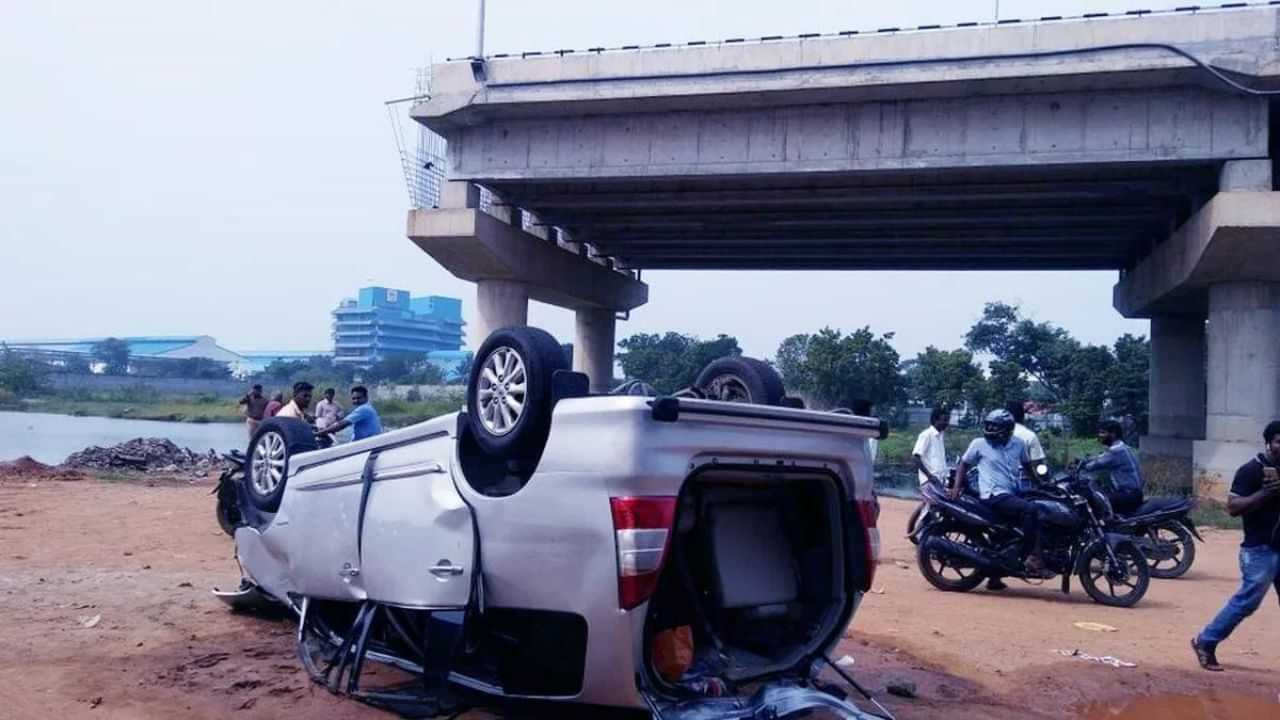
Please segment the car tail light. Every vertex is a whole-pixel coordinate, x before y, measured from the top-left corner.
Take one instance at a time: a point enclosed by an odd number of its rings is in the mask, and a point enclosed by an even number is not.
[[[869,500],[857,500],[855,504],[865,532],[866,564],[865,586],[863,590],[871,590],[880,552],[880,535],[877,526],[879,511],[879,501],[873,497]]]
[[[656,589],[668,547],[677,498],[668,496],[649,496],[645,497],[616,497],[610,499],[617,548],[619,607],[625,610],[633,609],[647,600]]]

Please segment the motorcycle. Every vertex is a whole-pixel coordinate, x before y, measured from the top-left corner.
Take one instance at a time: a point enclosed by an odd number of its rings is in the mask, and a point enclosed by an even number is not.
[[[1148,589],[1150,577],[1148,562],[1134,537],[1106,525],[1111,509],[1106,497],[1087,478],[1064,472],[1039,488],[1022,495],[1039,506],[1041,514],[1041,557],[1044,562],[1043,572],[1029,572],[1021,553],[1022,531],[997,517],[975,497],[965,494],[953,500],[939,482],[926,483],[921,490],[929,509],[914,530],[918,565],[926,580],[941,591],[966,592],[979,586],[988,577],[1013,577],[1036,582],[1060,574],[1062,593],[1069,593],[1071,575],[1076,575],[1089,597],[1100,604],[1127,608],[1139,602]]]
[[[916,530],[921,518],[929,512],[929,503],[928,498],[924,496],[922,487],[922,501],[910,515],[907,525],[907,537],[914,544],[918,544],[918,534]],[[965,495],[974,499],[978,499],[978,470],[976,466],[970,466],[967,471],[963,491]],[[1048,466],[1042,462],[1034,467],[1037,478],[1044,478],[1048,473]],[[949,465],[948,476],[954,483],[956,469],[955,465]]]
[[[237,449],[223,454],[224,466],[217,485],[210,495],[216,495],[216,515],[219,526],[228,536],[234,536],[235,529],[243,524],[238,502],[238,485],[244,481],[244,473],[247,457]]]
[[[1113,529],[1131,534],[1148,561],[1151,576],[1160,579],[1170,579],[1182,576],[1191,568],[1196,556],[1195,540],[1203,541],[1189,517],[1189,512],[1195,506],[1192,498],[1149,498],[1132,513],[1115,515],[1109,526]]]

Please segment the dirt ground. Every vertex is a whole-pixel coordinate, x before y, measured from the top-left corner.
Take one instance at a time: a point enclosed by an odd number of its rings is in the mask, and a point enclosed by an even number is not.
[[[372,718],[386,715],[312,687],[294,655],[290,622],[233,615],[208,593],[211,586],[234,587],[239,576],[230,541],[215,525],[210,485],[151,486],[83,480],[77,482],[0,478],[0,623],[6,630],[0,646],[0,718],[273,718],[296,713],[306,717]],[[915,567],[914,548],[901,535],[912,504],[886,499],[881,523],[884,552],[874,585],[836,654],[852,656],[854,675],[878,692],[890,681],[913,681],[918,697],[885,699],[898,718],[1279,718],[1280,617],[1274,596],[1220,651],[1228,672],[1213,675],[1197,669],[1187,640],[1213,614],[1238,583],[1236,554],[1239,532],[1209,531],[1191,573],[1184,580],[1156,581],[1138,608],[1112,609],[1093,604],[1077,589],[1065,597],[1054,588],[1016,584],[1002,593],[945,594],[929,588]],[[564,710],[515,706],[499,711],[474,711],[462,717],[562,717]],[[1120,669],[1056,654],[1057,649],[1115,656],[1138,666]],[[1111,625],[1115,633],[1075,628],[1077,620]],[[574,716],[611,718],[614,714],[591,708]]]

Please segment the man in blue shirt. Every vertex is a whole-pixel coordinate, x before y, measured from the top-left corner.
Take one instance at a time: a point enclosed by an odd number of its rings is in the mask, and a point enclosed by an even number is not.
[[[1031,477],[1033,472],[1027,446],[1019,439],[1013,436],[1014,418],[1007,410],[997,409],[988,414],[984,420],[983,437],[974,439],[962,457],[955,478],[964,478],[969,467],[976,464],[978,468],[979,496],[984,505],[1000,516],[1019,523],[1023,531],[1022,550],[1027,570],[1034,575],[1044,569],[1040,556],[1040,516],[1036,506],[1018,495],[1019,484],[1024,471]],[[956,498],[962,493],[962,484],[956,481],[951,488],[951,497]]]
[[[1100,424],[1097,437],[1099,442],[1107,447],[1106,451],[1084,462],[1080,468],[1087,473],[1109,473],[1111,485],[1108,496],[1114,511],[1123,514],[1131,513],[1143,503],[1143,484],[1138,460],[1134,453],[1121,439],[1123,431],[1119,421],[1107,420]]]
[[[368,404],[368,392],[366,388],[358,385],[351,389],[350,397],[353,408],[344,419],[324,430],[324,434],[334,434],[349,426],[353,428],[353,442],[382,433],[379,416],[372,406]]]

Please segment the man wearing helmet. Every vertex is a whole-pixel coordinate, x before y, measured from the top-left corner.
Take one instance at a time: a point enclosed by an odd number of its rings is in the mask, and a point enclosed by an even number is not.
[[[999,516],[1019,523],[1023,532],[1022,551],[1028,572],[1035,573],[1043,568],[1040,556],[1040,518],[1036,506],[1018,495],[1019,484],[1024,472],[1034,477],[1028,446],[1014,435],[1015,420],[1011,413],[1004,409],[992,410],[984,419],[983,437],[973,439],[961,459],[955,477],[964,478],[970,466],[977,465],[979,495],[983,503]],[[959,498],[962,489],[960,483],[954,481],[949,491],[953,498]]]

